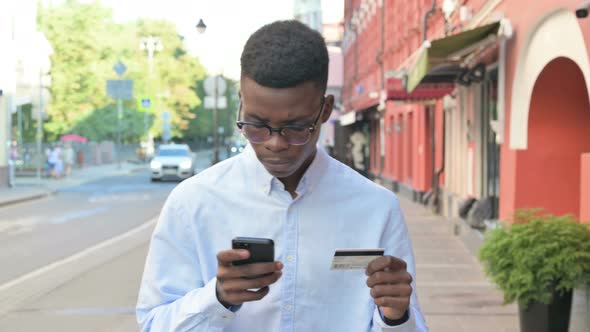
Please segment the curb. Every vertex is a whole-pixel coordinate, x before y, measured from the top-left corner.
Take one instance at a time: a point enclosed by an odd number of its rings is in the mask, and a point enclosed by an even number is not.
[[[36,193],[28,196],[24,195],[20,197],[11,200],[1,201],[0,199],[0,207],[3,207],[21,203],[35,200],[44,198],[49,196],[54,195],[60,190],[58,189],[49,189],[44,192],[40,193]],[[148,166],[138,167],[132,168],[124,173],[128,174],[135,174],[143,172],[148,170]],[[95,178],[82,180],[75,184],[74,186],[78,185],[82,185],[88,182],[99,180],[103,178],[109,177],[109,175],[106,175]]]
[[[129,169],[129,174],[135,174],[140,173],[149,169],[148,166],[144,166],[146,167],[140,167],[132,168],[130,171]]]
[[[0,207],[3,207],[21,203],[39,199],[54,195],[57,193],[57,190],[46,190],[45,192],[32,195],[28,196],[24,195],[23,197],[19,197],[11,200],[1,201],[0,202]]]

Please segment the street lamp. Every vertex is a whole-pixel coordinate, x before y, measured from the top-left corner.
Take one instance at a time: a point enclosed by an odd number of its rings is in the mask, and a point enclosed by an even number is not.
[[[163,45],[159,37],[151,36],[147,36],[149,37],[144,37],[140,39],[140,49],[146,51],[147,51],[148,57],[149,76],[151,81],[153,71],[154,57],[155,52],[161,52],[163,49]],[[149,142],[148,113],[147,110],[144,114],[144,127],[146,138],[146,147]]]
[[[196,26],[197,30],[200,34],[201,34],[205,32],[206,30],[206,26],[203,20],[201,18]]]
[[[156,51],[159,52],[163,50],[163,46],[160,37],[149,36],[140,39],[140,49],[148,52],[148,58],[149,74],[151,75],[153,71],[153,58]]]

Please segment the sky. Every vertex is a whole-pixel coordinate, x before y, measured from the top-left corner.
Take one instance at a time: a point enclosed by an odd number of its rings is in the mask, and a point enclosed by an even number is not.
[[[281,19],[291,19],[293,15],[294,0],[141,0],[100,0],[104,5],[113,9],[114,16],[117,21],[133,20],[139,17],[166,19],[175,23],[180,34],[184,36],[189,53],[198,56],[209,73],[214,74],[221,73],[233,79],[239,79],[240,67],[239,60],[242,49],[248,37],[256,30],[265,24]],[[339,22],[343,14],[344,0],[322,0],[323,22]],[[201,18],[207,26],[205,34],[198,34],[195,27]]]

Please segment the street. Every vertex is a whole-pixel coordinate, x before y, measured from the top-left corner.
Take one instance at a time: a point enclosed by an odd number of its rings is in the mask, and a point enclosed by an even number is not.
[[[71,255],[95,244],[115,236],[141,224],[157,215],[165,199],[174,186],[175,182],[150,183],[147,172],[133,174],[106,178],[71,188],[67,188],[55,195],[42,200],[23,203],[0,209],[0,265],[11,267],[0,271],[0,284],[64,257]]]
[[[112,173],[97,175],[95,170],[85,170],[90,181],[85,181],[84,177],[48,182],[47,186],[58,190],[55,194],[43,198],[0,207],[0,266],[5,267],[0,270],[0,331],[137,331],[134,313],[135,302],[149,240],[159,212],[168,195],[178,182],[170,181],[151,183],[149,172],[146,165],[121,171],[114,167]],[[200,172],[211,164],[212,151],[200,151],[196,161],[196,171]]]

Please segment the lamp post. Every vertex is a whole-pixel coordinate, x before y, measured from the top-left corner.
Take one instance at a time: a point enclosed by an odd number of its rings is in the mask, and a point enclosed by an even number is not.
[[[160,38],[153,36],[149,36],[140,39],[140,49],[146,51],[148,56],[149,79],[151,80],[152,78],[154,62],[154,56],[155,52],[159,52],[163,50],[163,46]],[[146,137],[146,144],[149,138],[148,117],[148,112],[144,112],[144,129]]]
[[[148,59],[149,76],[151,80],[152,79],[154,63],[154,58],[155,52],[160,52],[163,50],[163,46],[162,42],[160,38],[155,36],[148,36],[140,39],[140,49],[146,51],[147,51]],[[146,139],[146,144],[149,137],[148,129],[148,116],[147,112],[144,112],[144,123]],[[206,26],[201,18],[196,26],[197,31],[201,34],[205,32]]]
[[[196,26],[197,31],[201,34],[205,32],[207,27],[203,21],[201,18]]]

